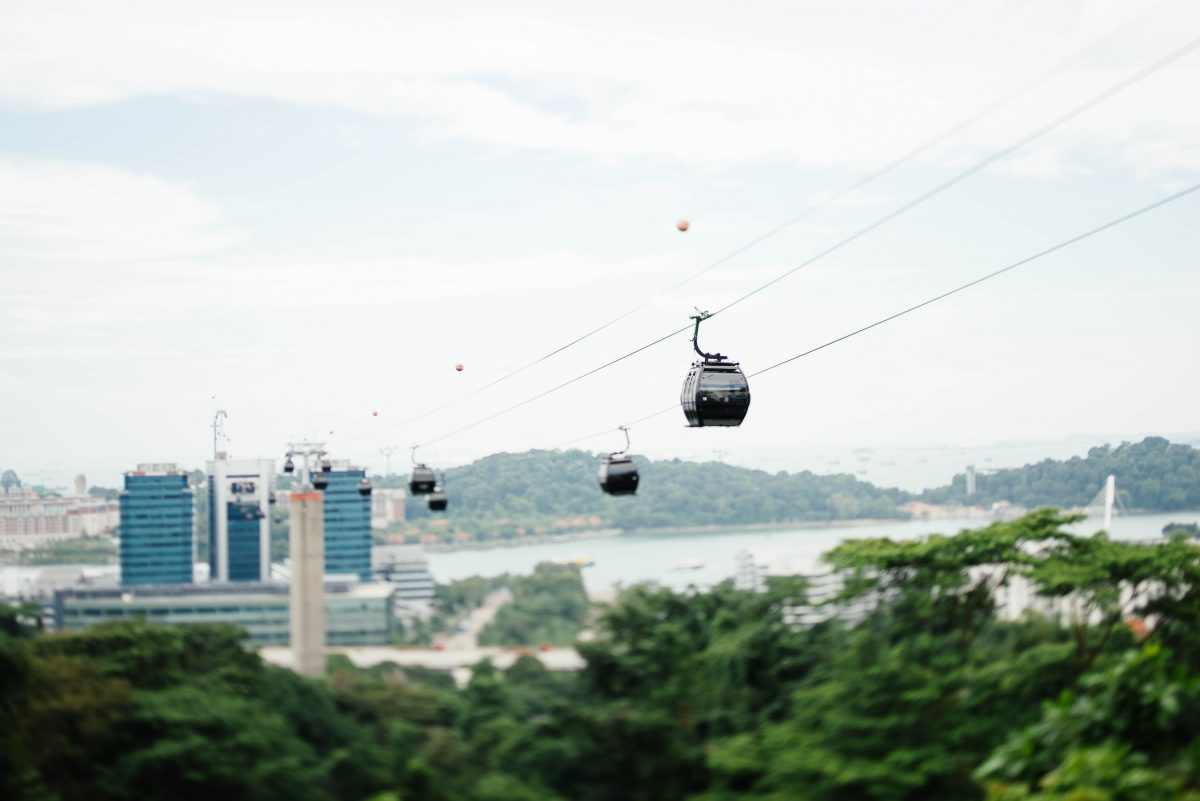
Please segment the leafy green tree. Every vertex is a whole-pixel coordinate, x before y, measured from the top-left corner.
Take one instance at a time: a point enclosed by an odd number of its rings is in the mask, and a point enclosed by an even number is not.
[[[530,576],[511,578],[508,583],[513,598],[500,609],[496,616],[479,634],[479,643],[486,645],[537,645],[543,643],[566,646],[573,642],[587,614],[590,605],[579,569],[574,566],[541,562]]]

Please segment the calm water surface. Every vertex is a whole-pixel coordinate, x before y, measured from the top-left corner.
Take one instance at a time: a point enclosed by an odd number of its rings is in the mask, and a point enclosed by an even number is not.
[[[820,573],[819,556],[843,540],[868,537],[910,538],[930,533],[952,533],[989,524],[982,518],[879,523],[857,526],[807,527],[787,530],[707,533],[625,535],[564,543],[428,554],[431,572],[440,583],[474,575],[529,574],[539,562],[566,560],[582,556],[595,562],[582,573],[589,592],[598,598],[610,596],[616,586],[651,580],[671,587],[704,586],[730,578],[734,574],[736,553],[745,549],[772,572]],[[1200,511],[1115,517],[1112,535],[1119,539],[1147,539],[1157,537],[1168,522],[1200,523]],[[21,593],[46,568],[0,566],[0,593],[11,596]],[[88,566],[81,569],[90,576],[116,575],[116,566]],[[1098,521],[1089,521],[1072,527],[1078,533],[1089,533],[1102,527]]]
[[[574,542],[428,554],[434,579],[443,582],[474,575],[527,574],[540,562],[571,559],[582,555],[595,561],[583,574],[590,594],[608,596],[615,586],[651,580],[680,589],[690,584],[702,586],[728,579],[735,573],[735,556],[744,549],[775,572],[820,573],[819,556],[845,539],[870,537],[911,538],[930,533],[949,533],[987,525],[989,520],[974,518],[878,523],[859,526],[832,526],[769,531],[727,532],[704,534],[655,534],[627,535]],[[1200,511],[1113,518],[1113,537],[1120,539],[1146,539],[1160,536],[1163,527],[1169,522],[1200,523]],[[1072,527],[1076,533],[1089,533],[1102,527],[1100,522],[1085,522]],[[699,567],[683,570],[685,563]]]

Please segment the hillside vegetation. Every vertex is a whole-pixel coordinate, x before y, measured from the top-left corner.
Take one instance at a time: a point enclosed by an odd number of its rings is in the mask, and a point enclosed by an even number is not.
[[[635,458],[641,475],[641,491],[634,497],[610,498],[601,492],[596,481],[600,457],[578,450],[493,454],[467,466],[447,470],[446,484],[450,505],[449,517],[456,529],[484,528],[504,534],[554,521],[581,519],[589,525],[627,529],[672,526],[724,525],[899,517],[897,506],[909,497],[900,490],[879,488],[848,475],[820,476],[809,472],[776,474],[713,462],[703,463]],[[418,520],[429,517],[420,498],[409,502],[410,517]],[[379,486],[403,485],[399,477],[379,480]]]
[[[1173,444],[1161,437],[1148,437],[1140,442],[1091,448],[1085,458],[1076,457],[1065,461],[1051,460],[977,476],[976,495],[970,500],[965,494],[966,474],[956,475],[949,486],[927,491],[921,500],[937,503],[1008,501],[1027,508],[1050,506],[1069,508],[1086,506],[1103,486],[1108,474],[1117,475],[1118,496],[1127,508],[1148,511],[1194,510],[1200,508],[1200,449],[1181,444]]]
[[[965,496],[965,475],[956,475],[951,484],[916,496],[895,488],[881,488],[848,474],[774,473],[718,463],[635,458],[641,473],[641,489],[636,497],[610,498],[598,490],[596,474],[602,457],[579,450],[495,454],[446,472],[450,509],[446,515],[431,518],[421,498],[409,499],[409,534],[434,532],[449,538],[452,532],[467,532],[480,537],[509,537],[577,528],[639,528],[744,525],[905,517],[899,506],[914,498],[940,504],[988,504],[1002,500],[1030,509],[1046,506],[1067,508],[1085,506],[1102,487],[1108,474],[1117,474],[1119,495],[1126,507],[1147,512],[1200,509],[1200,450],[1153,436],[1140,442],[1092,448],[1086,457],[1061,461],[1051,460],[977,476],[977,494]],[[375,477],[377,487],[405,487],[406,476]]]

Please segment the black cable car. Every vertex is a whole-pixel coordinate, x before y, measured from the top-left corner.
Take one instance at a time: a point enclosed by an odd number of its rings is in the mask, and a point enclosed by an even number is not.
[[[368,478],[364,477],[359,481],[357,490],[360,496],[368,497],[372,494],[373,486]]]
[[[619,427],[626,435],[626,447],[624,451],[611,453],[600,466],[598,478],[601,489],[606,493],[613,496],[632,495],[636,493],[639,481],[639,475],[636,467],[628,453],[630,444],[627,425]]]
[[[283,467],[284,473],[288,474],[293,473],[295,468],[292,458],[291,453],[289,453],[286,459]]]
[[[417,446],[412,447],[412,456],[414,466],[410,475],[409,490],[412,495],[427,495],[433,492],[437,483],[435,471],[427,465],[415,462],[415,453]]]
[[[710,316],[707,312],[701,312],[691,318],[696,321],[692,347],[703,359],[694,362],[684,382],[681,394],[681,404],[689,427],[738,426],[743,422],[750,404],[750,393],[746,377],[741,371],[738,363],[727,361],[725,355],[704,353],[698,346],[698,331],[700,322]]]
[[[311,476],[313,487],[318,490],[325,490],[329,484],[329,475],[325,472],[317,472]]]
[[[332,463],[330,459],[326,458],[322,458],[320,465],[320,470],[324,473],[328,473],[332,471]]]
[[[435,473],[432,468],[422,464],[417,464],[412,470],[409,485],[410,492],[415,495],[427,495],[435,491],[436,481]]]
[[[436,485],[428,495],[427,501],[428,509],[432,512],[444,511],[447,509],[448,501],[447,495],[440,485]]]

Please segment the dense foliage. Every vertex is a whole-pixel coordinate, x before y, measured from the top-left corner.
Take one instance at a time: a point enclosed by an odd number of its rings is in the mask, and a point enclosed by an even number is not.
[[[726,583],[709,593],[681,593],[646,585],[631,588],[592,625],[596,638],[578,646],[587,666],[577,674],[550,674],[533,658],[523,657],[504,673],[484,662],[462,691],[444,677],[406,673],[392,666],[359,672],[337,656],[328,680],[312,681],[266,666],[225,626],[164,628],[128,621],[64,635],[38,634],[28,613],[0,610],[0,797],[7,799],[326,799],[416,801],[732,801],[736,799],[819,801],[1161,801],[1200,798],[1200,550],[1186,534],[1156,546],[1069,535],[1055,512],[1042,511],[1010,523],[916,541],[850,540],[827,555],[848,577],[839,603],[868,611],[856,626],[834,620],[805,628],[789,622],[806,594],[801,579],[775,579],[764,593],[739,592]],[[996,599],[1023,586],[1042,599],[1039,614],[1006,620]]]
[[[969,499],[965,496],[966,478],[964,474],[956,475],[949,486],[927,491],[921,499],[936,503],[1007,501],[1030,509],[1042,506],[1078,508],[1088,505],[1103,486],[1108,475],[1117,475],[1118,494],[1124,505],[1134,510],[1157,511],[1194,510],[1200,508],[1200,449],[1181,444],[1173,444],[1161,437],[1148,437],[1140,442],[1091,448],[1085,458],[1076,457],[1066,461],[1048,460],[1018,468],[977,475],[976,494]]]
[[[538,565],[532,575],[525,577],[512,577],[507,583],[512,597],[479,635],[480,645],[540,645],[544,643],[561,646],[571,645],[587,615],[589,602],[578,566],[543,563]]]

